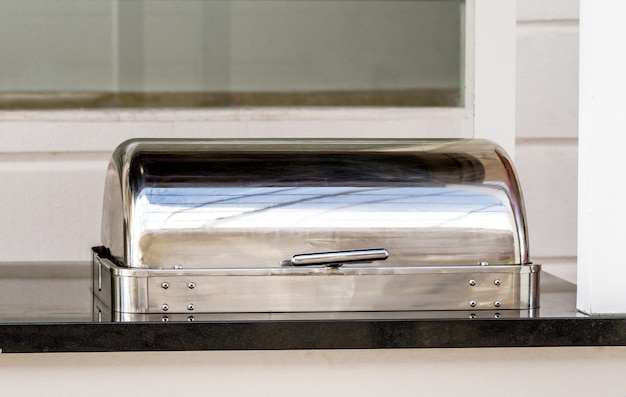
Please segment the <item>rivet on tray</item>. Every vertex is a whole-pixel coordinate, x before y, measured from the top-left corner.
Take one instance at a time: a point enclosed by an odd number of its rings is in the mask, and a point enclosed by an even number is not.
[[[183,265],[179,264],[175,264],[174,267],[174,269],[181,270],[179,269],[183,269]]]
[[[187,286],[188,286],[189,289],[194,289],[196,285],[195,284],[194,282],[189,282]]]
[[[164,311],[168,311],[169,309],[169,305],[165,303],[165,305],[164,303],[161,307],[161,309]]]
[[[162,288],[164,289],[168,289],[169,287],[170,286],[168,282],[163,282],[161,285]]]
[[[475,286],[476,285],[476,281],[472,279],[472,280],[469,281],[469,285],[471,286]]]
[[[501,314],[499,313],[495,313],[494,316],[494,318],[499,319],[497,318],[501,318]]]
[[[477,263],[479,264],[477,265],[483,266],[487,266],[490,264],[486,261],[481,261]]]
[[[499,307],[501,306],[501,302],[500,301],[496,301],[495,303],[494,301],[494,305],[495,307]]]
[[[501,280],[497,279],[494,281],[494,283],[496,286],[500,286],[501,284]]]
[[[469,316],[470,319],[473,319],[477,317],[475,313],[471,313]]]
[[[188,316],[187,319],[188,322],[191,322],[195,321],[195,320],[194,316]]]
[[[191,304],[188,304],[187,308],[189,311],[193,311],[195,309],[195,305],[193,303],[189,303]]]
[[[169,320],[168,316],[162,316],[162,317],[161,321],[164,322],[168,322]]]
[[[476,301],[470,301],[469,304],[471,307],[475,307],[477,305]]]

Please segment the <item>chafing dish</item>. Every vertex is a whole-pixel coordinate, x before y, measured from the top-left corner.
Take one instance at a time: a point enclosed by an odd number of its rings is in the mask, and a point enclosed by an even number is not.
[[[530,262],[522,193],[512,162],[503,150],[487,140],[180,140],[134,139],[120,144],[111,156],[105,184],[102,224],[102,246],[93,249],[94,301],[98,313],[118,319],[148,318],[205,314],[234,313],[475,311],[530,310],[538,307],[539,265]]]

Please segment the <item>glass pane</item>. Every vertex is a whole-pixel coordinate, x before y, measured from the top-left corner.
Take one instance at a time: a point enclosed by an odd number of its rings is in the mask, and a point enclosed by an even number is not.
[[[392,1],[263,0],[217,1],[187,0],[54,0],[0,0],[0,108],[149,107],[306,106],[462,106],[463,57],[463,1]]]

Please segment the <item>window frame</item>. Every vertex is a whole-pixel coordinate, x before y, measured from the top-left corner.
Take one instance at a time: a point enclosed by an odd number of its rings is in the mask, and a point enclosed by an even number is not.
[[[503,146],[510,155],[514,156],[515,38],[515,0],[465,0],[464,47],[465,56],[463,68],[464,107],[387,108],[383,107],[281,108],[162,109],[28,110],[0,111],[0,121],[8,151],[75,152],[109,151],[125,139],[133,137],[284,138],[482,138],[493,140]],[[42,139],[28,139],[29,147],[20,147],[22,134],[40,134]],[[57,142],[72,142],[71,147],[63,146]]]

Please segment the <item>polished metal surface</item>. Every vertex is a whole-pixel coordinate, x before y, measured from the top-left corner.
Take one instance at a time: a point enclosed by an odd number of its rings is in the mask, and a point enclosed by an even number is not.
[[[94,254],[94,274],[100,270],[106,276],[105,283],[112,285],[112,293],[95,292],[96,298],[101,304],[99,310],[114,313],[183,313],[192,310],[203,313],[308,312],[378,311],[483,310],[526,310],[538,307],[540,265],[377,267],[366,266],[257,268],[241,269],[131,269],[118,266],[112,261]],[[190,282],[194,283],[194,289],[187,288]],[[161,288],[165,282],[170,286],[166,289]],[[493,280],[501,280],[497,286]]]
[[[59,324],[98,322],[98,310],[93,308],[94,304],[106,310],[106,306],[97,299],[92,303],[92,262],[67,263],[51,262],[25,263],[0,263],[0,302],[0,324],[16,323],[35,324],[51,322]],[[498,312],[503,319],[513,317],[533,317],[540,319],[590,317],[576,311],[576,286],[568,282],[542,270],[540,284],[541,309],[509,310],[412,311],[354,312],[260,313],[193,313],[195,321],[278,320],[414,319],[433,319],[440,318],[467,319],[473,314],[476,319],[494,318]],[[145,314],[113,312],[101,312],[100,321],[161,321],[162,313]],[[170,312],[166,314],[171,321],[187,321],[189,312],[177,313]]]
[[[521,265],[529,262],[525,217],[520,188],[510,158],[496,145],[486,140],[248,140],[131,140],[120,145],[114,153],[107,172],[102,227],[102,241],[113,259],[124,267],[139,269],[223,269],[280,268],[282,262],[298,254],[360,250],[383,246],[388,252],[388,260],[359,265],[388,268],[430,266]]]

